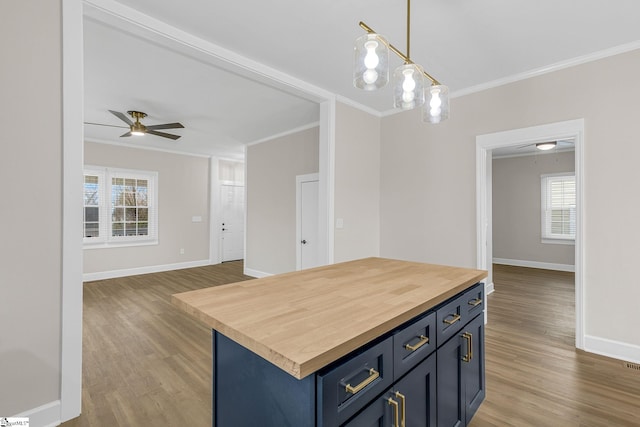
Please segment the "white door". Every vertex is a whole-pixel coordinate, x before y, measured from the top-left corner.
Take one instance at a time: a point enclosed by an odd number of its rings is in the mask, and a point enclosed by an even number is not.
[[[221,238],[221,246],[222,262],[243,259],[244,255],[244,215],[245,211],[244,200],[244,186],[228,185],[222,185],[221,188]]]
[[[319,265],[318,256],[319,245],[318,244],[318,206],[319,186],[317,174],[297,176],[297,234],[297,269],[305,269],[315,267]]]

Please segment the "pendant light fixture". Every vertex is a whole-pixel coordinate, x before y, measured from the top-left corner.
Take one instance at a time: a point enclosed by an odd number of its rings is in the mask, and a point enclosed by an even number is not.
[[[356,40],[354,48],[355,56],[353,83],[355,87],[366,90],[376,90],[385,86],[389,79],[388,58],[390,50],[403,60],[404,64],[398,67],[393,73],[394,89],[394,107],[407,110],[423,106],[422,117],[423,122],[438,123],[449,117],[449,94],[448,87],[441,84],[431,76],[419,65],[414,63],[410,57],[410,0],[407,0],[407,48],[405,54],[392,45],[383,37],[362,21],[358,25],[368,33]],[[430,86],[425,88],[425,77],[431,82]]]

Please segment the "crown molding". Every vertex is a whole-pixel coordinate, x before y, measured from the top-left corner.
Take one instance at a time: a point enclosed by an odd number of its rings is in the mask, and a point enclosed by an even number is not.
[[[572,67],[606,58],[635,50],[640,49],[640,40],[607,49],[567,60],[521,73],[462,89],[451,93],[450,98],[455,98],[464,96],[490,89],[535,77]]]
[[[245,144],[247,146],[251,146],[259,144],[266,142],[271,141],[277,138],[281,138],[286,136],[304,131],[313,128],[321,126],[319,122],[314,122],[309,124],[305,125],[292,129],[267,137]]]

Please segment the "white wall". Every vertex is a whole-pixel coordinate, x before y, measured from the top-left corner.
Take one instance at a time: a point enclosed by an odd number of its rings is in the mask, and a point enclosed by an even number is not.
[[[548,264],[559,264],[565,266],[573,266],[575,262],[575,245],[542,243],[541,234],[541,175],[545,174],[571,172],[575,172],[575,152],[549,152],[526,156],[494,159],[492,167],[493,175],[492,183],[493,187],[493,259],[523,261]]]
[[[296,201],[295,176],[318,172],[319,158],[319,127],[313,128],[276,138],[272,140],[249,146],[246,151],[246,228],[245,271],[252,275],[275,274],[296,270]]]
[[[0,99],[0,119],[3,130],[0,159],[0,179],[3,184],[0,211],[0,223],[3,227],[0,249],[0,365],[0,416],[9,416],[60,400],[61,278],[62,172],[61,5],[59,1],[33,0],[0,2],[0,49],[3,59],[0,69],[2,92]]]
[[[343,219],[344,227],[335,229],[334,246],[334,261],[339,262],[379,255],[380,241],[380,118],[341,103],[336,103],[335,167],[335,186],[334,199],[335,219]]]
[[[452,100],[452,119],[435,127],[421,123],[418,110],[383,118],[382,124],[381,250],[384,256],[474,267],[476,258],[475,201],[475,136],[489,133],[581,118],[585,118],[584,171],[585,272],[584,279],[586,348],[603,353],[624,353],[640,361],[640,318],[636,314],[640,292],[634,267],[640,248],[640,222],[636,219],[640,206],[640,198],[634,196],[634,183],[640,182],[640,170],[637,166],[640,150],[637,128],[637,101],[640,97],[640,86],[637,81],[637,71],[640,67],[640,50],[623,54],[477,93]],[[620,208],[615,219],[611,214],[611,205]]]
[[[208,264],[209,254],[209,158],[200,157],[96,143],[85,142],[85,164],[127,169],[135,169],[158,172],[158,244],[154,245],[91,249],[84,249],[84,270],[85,278],[92,279],[159,270]],[[192,216],[201,216],[202,222],[192,222]],[[184,254],[180,254],[180,249],[184,249]]]

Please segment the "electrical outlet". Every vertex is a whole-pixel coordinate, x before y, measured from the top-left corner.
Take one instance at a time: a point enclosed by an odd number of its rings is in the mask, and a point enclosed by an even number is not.
[[[184,255],[185,254],[185,250],[184,248],[180,248],[180,255]]]

